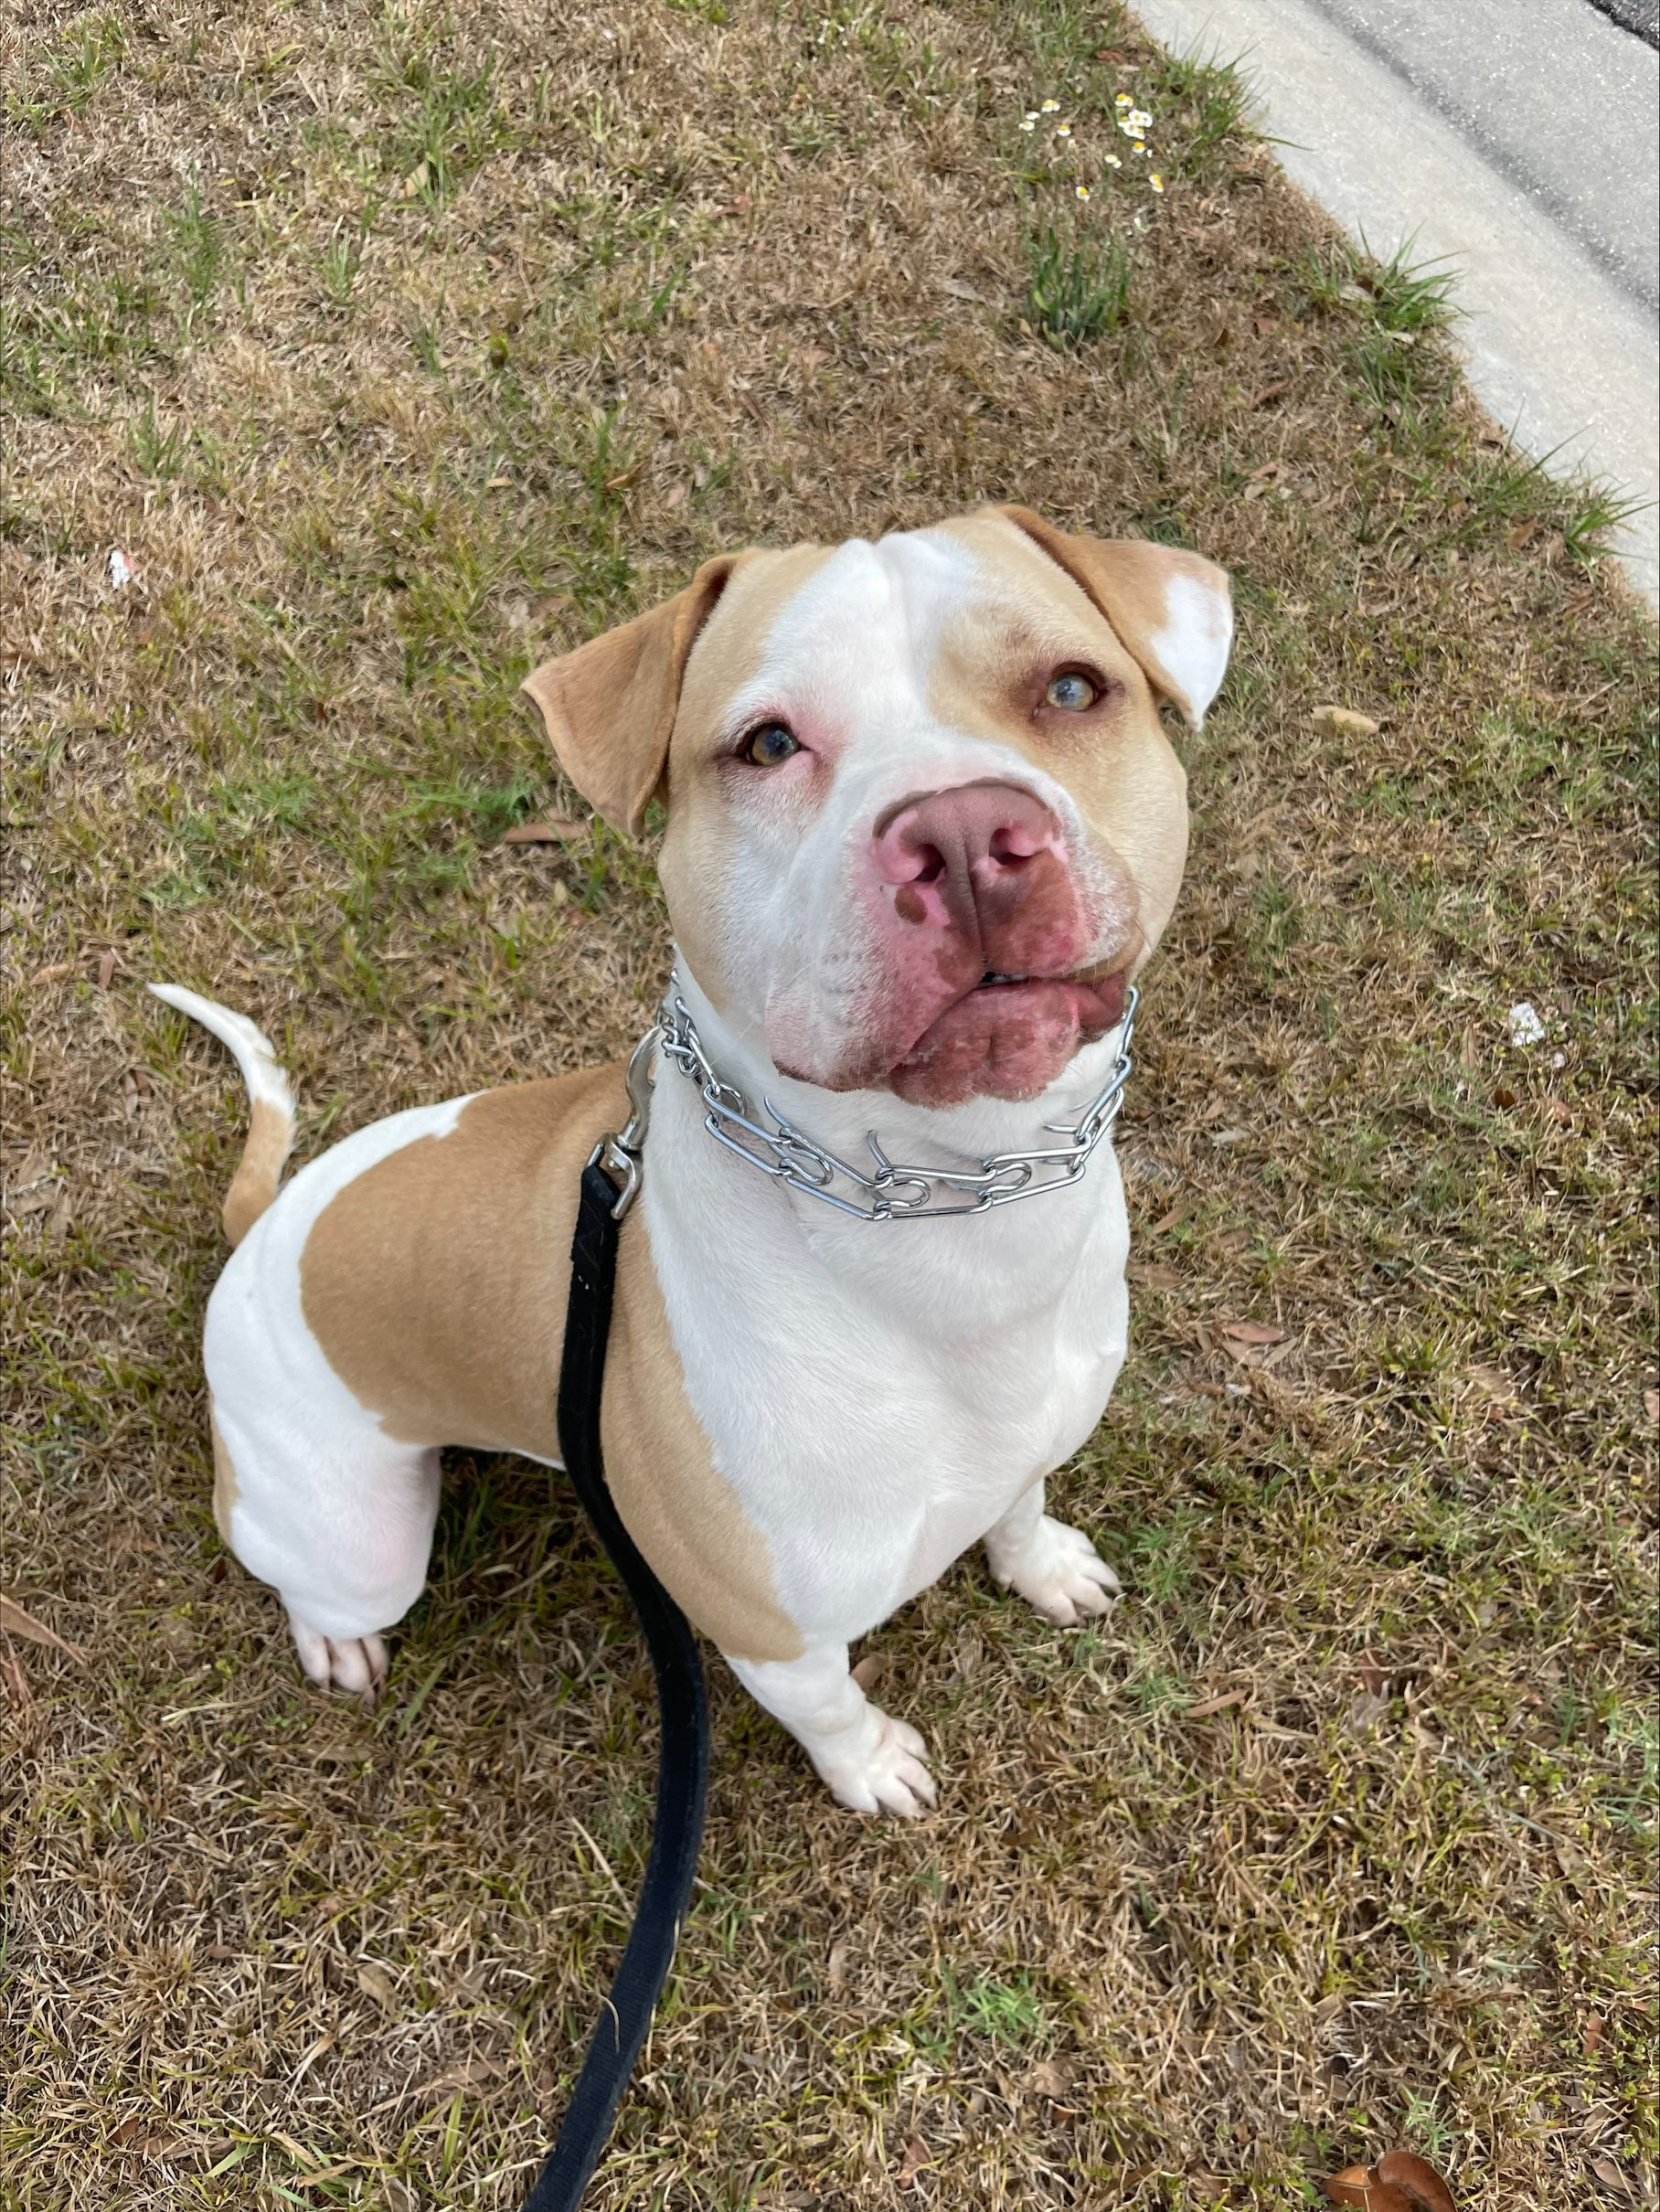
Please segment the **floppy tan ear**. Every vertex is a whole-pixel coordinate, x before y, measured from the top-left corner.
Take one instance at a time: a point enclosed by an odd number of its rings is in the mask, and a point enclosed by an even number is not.
[[[537,705],[559,762],[584,798],[609,824],[631,835],[639,835],[647,804],[661,782],[686,662],[696,640],[740,556],[721,555],[704,563],[687,587],[659,606],[616,629],[539,665],[520,686]]]
[[[1229,581],[1226,570],[1195,554],[1146,541],[1097,538],[1061,531],[1025,507],[1006,505],[996,509],[1061,568],[1084,590],[1139,664],[1156,692],[1174,701],[1190,725],[1199,726],[1218,688],[1227,666],[1233,630]]]

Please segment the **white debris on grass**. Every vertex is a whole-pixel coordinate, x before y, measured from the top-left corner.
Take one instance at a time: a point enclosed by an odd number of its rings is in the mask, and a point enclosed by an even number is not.
[[[1506,1027],[1510,1043],[1516,1048],[1529,1048],[1542,1041],[1546,1034],[1545,1025],[1532,1003],[1524,999],[1511,1005],[1506,1016]]]
[[[108,575],[111,588],[120,591],[133,580],[135,572],[127,556],[120,548],[112,548],[108,561]]]

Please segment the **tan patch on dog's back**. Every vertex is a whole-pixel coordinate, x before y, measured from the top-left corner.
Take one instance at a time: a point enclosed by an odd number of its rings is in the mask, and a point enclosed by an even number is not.
[[[598,1137],[627,1118],[622,1068],[614,1066],[503,1089],[468,1101],[447,1135],[421,1137],[378,1160],[337,1193],[314,1221],[300,1262],[303,1316],[334,1370],[389,1435],[406,1442],[514,1451],[558,1460],[557,1398],[580,1173]],[[641,1215],[624,1223],[601,1417],[607,1473],[621,1515],[642,1552],[686,1612],[724,1651],[756,1658],[796,1656],[802,1639],[777,1603],[769,1547],[719,1471],[685,1391]]]
[[[520,1451],[558,1457],[554,1409],[579,1178],[584,1160],[604,1129],[620,1126],[628,1108],[620,1068],[607,1067],[564,1078],[503,1088],[468,1101],[448,1134],[420,1137],[378,1161],[341,1189],[317,1217],[300,1263],[303,1313],[331,1366],[390,1436],[401,1441]]]

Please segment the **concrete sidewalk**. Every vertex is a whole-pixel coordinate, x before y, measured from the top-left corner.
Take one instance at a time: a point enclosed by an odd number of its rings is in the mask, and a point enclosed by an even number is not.
[[[1582,469],[1646,504],[1617,540],[1634,583],[1655,603],[1660,591],[1660,282],[1656,278],[1660,226],[1660,54],[1580,0],[1133,0],[1145,27],[1168,47],[1241,59],[1256,89],[1258,112],[1289,175],[1383,259],[1411,236],[1416,258],[1451,257],[1465,320],[1457,326],[1473,385],[1493,415],[1534,455],[1555,454],[1552,470]]]

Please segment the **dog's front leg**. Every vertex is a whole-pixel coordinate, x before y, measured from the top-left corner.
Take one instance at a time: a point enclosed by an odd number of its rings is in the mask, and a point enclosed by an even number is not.
[[[1119,1579],[1081,1531],[1049,1516],[1044,1512],[1045,1484],[1041,1479],[1034,1482],[986,1534],[984,1542],[992,1573],[1001,1587],[1012,1587],[1047,1618],[1059,1625],[1076,1625],[1083,1618],[1106,1612],[1120,1591]]]
[[[846,1644],[812,1644],[798,1659],[759,1663],[729,1656],[728,1664],[750,1694],[796,1737],[838,1802],[855,1811],[914,1817],[937,1803],[934,1783],[924,1762],[926,1748],[919,1730],[872,1704],[849,1672]]]

